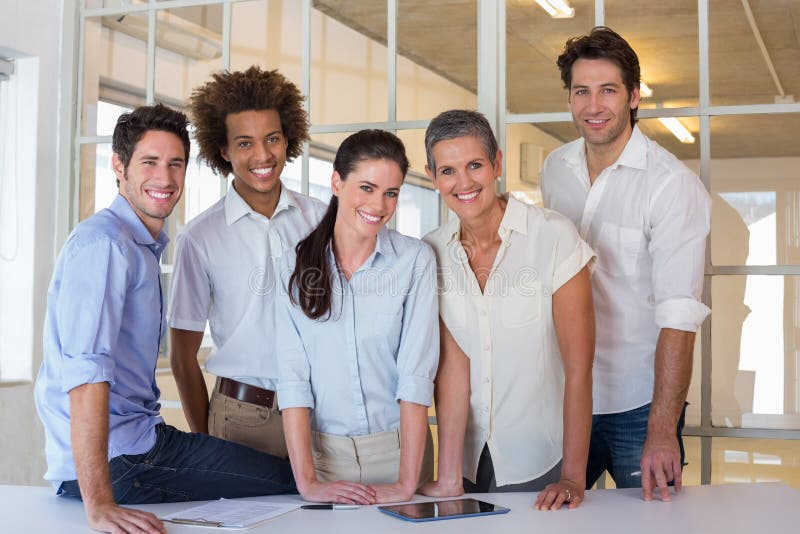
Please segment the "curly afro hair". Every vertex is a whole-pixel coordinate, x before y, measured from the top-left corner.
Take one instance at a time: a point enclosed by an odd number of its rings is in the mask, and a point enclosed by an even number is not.
[[[302,144],[309,139],[308,128],[308,115],[302,106],[304,98],[296,85],[288,80],[276,70],[266,71],[254,65],[246,70],[233,72],[225,71],[213,74],[211,81],[194,89],[190,98],[191,113],[196,130],[195,137],[199,146],[199,155],[217,174],[225,176],[232,172],[232,165],[222,157],[220,150],[228,144],[225,120],[228,114],[254,110],[275,109],[279,114],[283,133],[288,142],[286,157],[290,161],[302,153]]]

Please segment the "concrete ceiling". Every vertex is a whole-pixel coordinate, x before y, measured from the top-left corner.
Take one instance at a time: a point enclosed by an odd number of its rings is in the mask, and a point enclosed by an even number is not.
[[[607,24],[627,38],[639,55],[644,79],[653,90],[654,96],[644,100],[641,108],[698,106],[698,25],[696,0],[672,0],[661,2],[649,0],[608,0],[605,7]],[[507,0],[507,105],[512,113],[554,112],[566,111],[566,96],[554,62],[568,37],[584,33],[594,25],[594,0],[570,0],[577,14],[573,19],[552,19],[531,0]],[[398,0],[398,52],[470,90],[477,90],[477,8],[475,0]],[[711,103],[717,105],[772,103],[778,93],[739,0],[709,0],[709,40]],[[800,114],[716,117],[711,120],[711,157],[800,156]],[[800,0],[749,0],[753,13],[785,93],[794,95],[800,102]],[[314,7],[378,41],[386,42],[386,3],[373,0],[314,0]],[[641,121],[641,129],[682,159],[699,158],[699,141],[689,145],[681,144],[655,119]],[[571,123],[536,125],[564,142],[577,137]],[[685,117],[681,121],[697,136],[699,120]]]

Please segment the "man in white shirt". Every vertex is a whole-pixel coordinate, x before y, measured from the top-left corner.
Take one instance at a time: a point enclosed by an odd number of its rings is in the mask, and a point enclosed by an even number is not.
[[[704,277],[705,240],[710,228],[710,198],[697,176],[667,151],[641,133],[635,122],[640,96],[640,69],[637,56],[625,39],[606,27],[597,27],[588,35],[569,39],[557,62],[564,85],[569,91],[569,106],[581,137],[549,154],[542,173],[542,192],[545,206],[567,215],[599,256],[592,280],[597,332],[594,370],[593,421],[586,481],[589,488],[606,469],[619,487],[642,487],[645,500],[652,500],[654,486],[658,486],[662,500],[670,500],[669,482],[680,491],[683,447],[680,435],[691,373],[695,332],[710,310],[699,301]]]
[[[200,155],[219,176],[234,175],[228,194],[189,223],[177,239],[169,315],[172,366],[189,429],[246,445],[283,458],[288,458],[282,424],[275,397],[277,365],[273,347],[275,280],[274,266],[281,255],[291,249],[317,225],[326,207],[322,202],[291,191],[281,184],[280,176],[286,162],[301,154],[303,142],[308,139],[308,121],[299,89],[276,70],[266,72],[255,66],[243,71],[218,73],[206,84],[195,89],[190,100]],[[197,358],[207,320],[216,349],[206,362],[206,371],[218,376],[210,400]]]

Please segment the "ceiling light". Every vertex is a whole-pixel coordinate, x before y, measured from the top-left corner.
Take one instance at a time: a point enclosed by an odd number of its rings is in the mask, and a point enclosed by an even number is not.
[[[652,89],[643,81],[640,81],[640,93],[641,97],[646,98],[651,97],[653,93]]]
[[[677,118],[671,117],[657,119],[682,143],[691,144],[695,142],[695,138],[689,131]]]
[[[535,0],[552,18],[572,18],[575,14],[575,10],[569,6],[567,0]]]

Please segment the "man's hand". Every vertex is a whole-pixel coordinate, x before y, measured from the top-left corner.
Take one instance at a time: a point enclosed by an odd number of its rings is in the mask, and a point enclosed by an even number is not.
[[[673,481],[676,493],[680,491],[682,482],[681,460],[679,444],[675,433],[662,433],[648,432],[644,446],[641,461],[642,488],[644,500],[650,502],[653,498],[653,491],[656,485],[659,489],[662,502],[671,500],[668,482]]]
[[[114,503],[109,503],[85,508],[89,525],[92,529],[113,534],[166,534],[166,529],[161,521],[152,513],[120,507]]]

